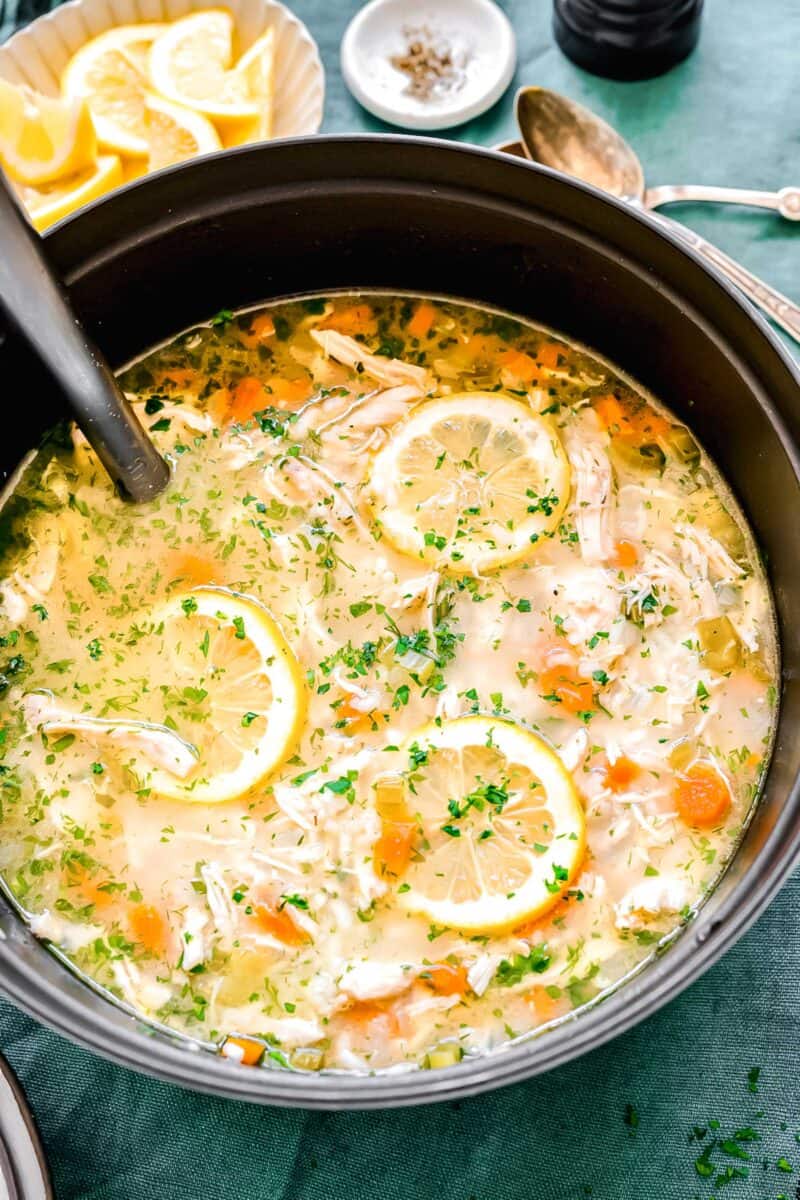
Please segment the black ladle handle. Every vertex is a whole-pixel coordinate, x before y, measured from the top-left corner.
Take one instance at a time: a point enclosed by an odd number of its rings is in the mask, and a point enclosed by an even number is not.
[[[138,420],[117,383],[106,360],[86,334],[46,256],[43,241],[29,223],[0,168],[0,306],[7,319],[47,368],[69,401],[76,420],[121,494],[134,501],[146,501],[161,492],[169,480],[169,469]]]

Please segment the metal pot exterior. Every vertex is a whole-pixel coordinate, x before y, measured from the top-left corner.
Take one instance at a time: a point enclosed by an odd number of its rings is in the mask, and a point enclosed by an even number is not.
[[[373,1076],[244,1068],[149,1027],[74,976],[33,937],[5,902],[0,903],[0,987],[19,1006],[77,1042],[128,1066],[194,1089],[263,1103],[334,1109],[390,1107],[465,1096],[536,1075],[601,1044],[657,1009],[705,970],[751,925],[800,857],[800,740],[791,736],[800,719],[800,640],[792,617],[800,598],[800,376],[771,330],[729,286],[657,226],[600,193],[540,168],[487,151],[423,139],[365,136],[278,142],[196,160],[123,189],[49,233],[49,247],[92,334],[115,366],[217,311],[299,293],[365,288],[428,293],[485,303],[550,326],[609,358],[662,399],[697,432],[737,495],[766,561],[779,620],[783,659],[781,708],[774,754],[762,798],[734,861],[700,912],[667,949],[618,990],[558,1028],[438,1072],[407,1071]],[[18,404],[5,430],[0,469],[6,477],[59,413],[58,399],[13,345],[0,343],[0,367],[9,398],[36,395],[36,403]]]

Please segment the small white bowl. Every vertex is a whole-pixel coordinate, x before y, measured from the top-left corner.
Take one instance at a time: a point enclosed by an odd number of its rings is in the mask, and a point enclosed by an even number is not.
[[[234,19],[239,49],[244,51],[271,26],[276,32],[274,137],[285,137],[315,134],[322,123],[325,86],[324,73],[317,46],[306,27],[282,4],[274,0],[224,0],[220,5],[211,0],[73,0],[38,18],[0,46],[0,76],[14,83],[23,83],[46,95],[59,95],[61,74],[71,56],[93,37],[117,25],[174,20],[194,11],[216,7],[228,8]]]
[[[351,20],[341,45],[342,74],[353,96],[369,111],[388,123],[411,129],[432,130],[457,126],[483,113],[500,98],[510,84],[516,65],[516,41],[508,19],[492,0],[372,0]],[[447,44],[460,64],[461,85],[423,100],[408,93],[409,76],[392,65],[391,58],[403,55],[415,33],[425,29],[432,43]]]

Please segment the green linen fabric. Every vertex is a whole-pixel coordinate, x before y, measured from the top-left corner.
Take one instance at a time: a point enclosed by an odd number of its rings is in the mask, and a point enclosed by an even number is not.
[[[111,1065],[73,1046],[0,1001],[0,1044],[26,1089],[44,1140],[58,1200],[457,1200],[690,1200],[715,1196],[757,1200],[800,1197],[800,876],[795,877],[754,927],[727,957],[671,1005],[617,1041],[545,1077],[465,1102],[387,1113],[320,1114],[265,1109],[194,1095]],[[588,103],[634,142],[652,184],[698,182],[769,188],[800,182],[797,94],[800,0],[708,0],[698,52],[664,78],[636,84],[611,83],[583,74],[561,55],[550,37],[550,0],[505,0],[520,43],[517,81],[552,86]],[[686,206],[671,211],[799,301],[800,228],[766,212]],[[338,43],[358,0],[292,0],[319,42],[328,73],[325,131],[382,130],[387,127],[363,112],[346,91],[338,67]],[[712,1174],[699,1175],[694,1163],[709,1139],[689,1141],[694,1126],[708,1127],[709,1120],[720,1121],[719,1138],[752,1125],[762,1140],[733,1142],[753,1157],[748,1162],[716,1147]],[[492,111],[454,133],[463,140],[492,145],[513,135],[512,90]],[[0,0],[0,38],[42,10],[35,0]],[[718,1181],[724,1167],[749,1169],[749,1177]],[[761,1077],[749,1086],[748,1073],[757,1066]]]

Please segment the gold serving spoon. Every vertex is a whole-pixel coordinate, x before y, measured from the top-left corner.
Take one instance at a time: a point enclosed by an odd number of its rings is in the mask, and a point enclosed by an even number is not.
[[[670,187],[646,189],[642,166],[632,147],[608,124],[585,107],[554,91],[536,87],[523,87],[516,96],[516,114],[522,141],[501,146],[502,150],[525,157],[591,184],[642,210],[649,210],[662,204],[691,200],[754,204],[775,209],[783,216],[793,220],[800,219],[800,189],[786,188],[777,193],[743,191],[722,188]],[[701,236],[676,221],[652,212],[651,217],[690,245],[736,285],[778,325],[800,343],[800,308],[787,297],[754,275]]]

